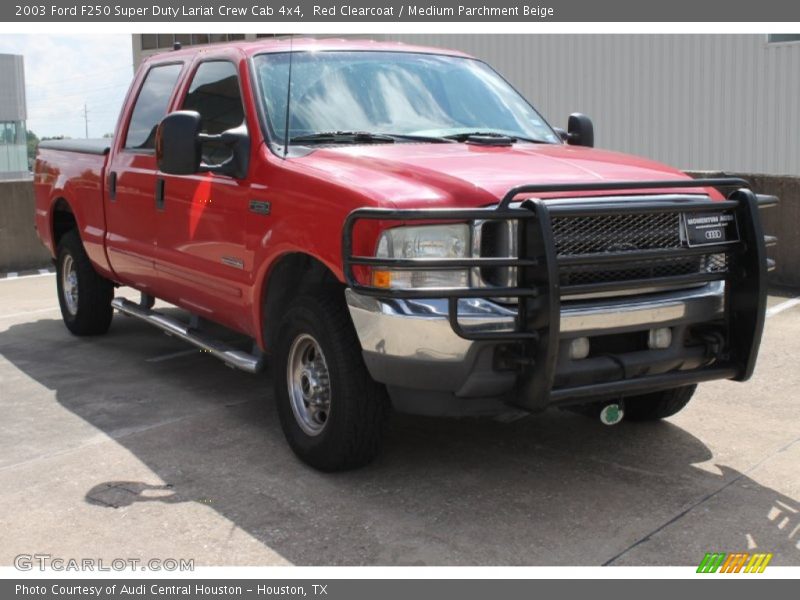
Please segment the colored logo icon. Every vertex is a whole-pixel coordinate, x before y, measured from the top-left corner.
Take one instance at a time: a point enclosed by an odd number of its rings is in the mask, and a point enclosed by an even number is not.
[[[773,556],[773,553],[757,553],[753,554],[745,553],[706,553],[703,559],[697,569],[696,573],[763,573]]]

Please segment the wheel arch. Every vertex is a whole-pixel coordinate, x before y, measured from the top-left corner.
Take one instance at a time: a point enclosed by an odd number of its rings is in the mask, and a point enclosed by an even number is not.
[[[258,310],[258,326],[257,331],[261,334],[261,346],[269,352],[273,348],[280,316],[290,303],[292,298],[300,294],[309,292],[326,293],[341,293],[344,302],[344,286],[331,268],[314,256],[301,251],[286,252],[273,261],[263,279],[257,304]]]
[[[80,227],[77,216],[70,203],[65,196],[56,196],[51,203],[50,216],[50,232],[54,250],[56,252],[63,235],[73,229],[77,230],[80,238]]]

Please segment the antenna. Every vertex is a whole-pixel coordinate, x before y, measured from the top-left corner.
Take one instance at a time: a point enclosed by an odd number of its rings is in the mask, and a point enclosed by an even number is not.
[[[290,36],[289,60],[288,69],[287,96],[286,101],[285,128],[284,135],[284,149],[283,156],[285,159],[288,153],[289,137],[290,107],[291,97],[292,75],[293,51],[293,33]]]

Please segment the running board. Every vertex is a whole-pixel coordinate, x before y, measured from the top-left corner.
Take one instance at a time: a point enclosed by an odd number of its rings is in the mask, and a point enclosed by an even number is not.
[[[112,301],[112,307],[124,314],[144,321],[160,329],[169,335],[174,336],[192,344],[220,359],[229,366],[251,373],[257,373],[264,367],[264,357],[233,348],[221,341],[208,336],[202,332],[176,319],[149,309],[119,296]]]

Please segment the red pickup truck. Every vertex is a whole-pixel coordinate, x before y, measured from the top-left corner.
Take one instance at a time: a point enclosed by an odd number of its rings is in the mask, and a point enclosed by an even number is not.
[[[37,233],[56,261],[59,302],[66,327],[76,336],[107,333],[114,310],[139,318],[212,354],[234,367],[258,373],[269,359],[278,413],[291,448],[307,463],[325,471],[362,466],[377,454],[389,409],[441,416],[532,413],[551,407],[576,408],[609,423],[666,418],[684,407],[699,382],[718,379],[746,380],[753,371],[764,322],[768,261],[757,209],[777,200],[756,194],[740,179],[693,180],[679,171],[653,162],[593,148],[593,123],[582,114],[570,115],[568,131],[552,128],[512,86],[484,62],[454,51],[361,41],[277,40],[184,49],[157,55],[142,63],[129,90],[113,139],[41,143],[35,167]],[[252,339],[252,348],[225,343],[205,326],[211,321]],[[113,297],[116,286],[131,286],[142,293],[139,303]],[[185,310],[185,319],[152,309],[157,298]]]

